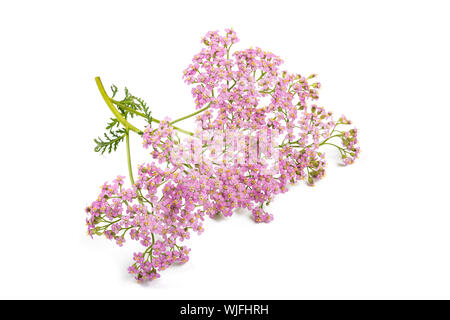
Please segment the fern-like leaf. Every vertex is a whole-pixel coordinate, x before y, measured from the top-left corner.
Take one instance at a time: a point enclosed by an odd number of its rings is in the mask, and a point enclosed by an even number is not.
[[[129,115],[132,119],[136,114],[122,107],[124,106],[135,111],[142,113],[149,124],[151,121],[151,112],[149,108],[144,100],[135,96],[131,94],[127,88],[124,89],[125,97],[121,100],[116,103],[119,110],[126,120]],[[116,91],[113,90],[114,96]]]
[[[106,127],[107,130],[110,130],[117,126],[118,128],[120,123],[116,118],[110,118],[111,122],[108,123]]]
[[[112,84],[111,89],[112,93],[111,97],[112,101],[117,107],[118,110],[125,119],[129,116],[132,118],[137,115],[143,117],[149,124],[152,121],[151,112],[145,101],[131,94],[127,88],[124,89],[125,97],[121,100],[114,100],[118,92],[118,88]],[[106,133],[104,133],[104,137],[99,137],[94,139],[95,145],[94,151],[103,154],[106,152],[110,153],[117,150],[119,144],[124,140],[126,133],[126,129],[122,127],[120,122],[115,118],[110,118],[110,122],[107,123],[106,128]]]
[[[109,133],[104,133],[104,138],[99,137],[93,140],[96,144],[94,151],[103,154],[107,151],[109,153],[113,152],[111,151],[116,151],[120,142],[124,140],[126,134],[126,130],[123,128],[116,130],[110,130]]]

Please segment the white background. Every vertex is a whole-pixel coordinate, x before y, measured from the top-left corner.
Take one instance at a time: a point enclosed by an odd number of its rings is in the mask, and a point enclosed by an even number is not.
[[[449,8],[446,1],[153,1],[2,1],[0,5],[1,182],[0,253],[0,298],[75,298],[212,299],[216,298],[253,299],[343,299],[450,298],[449,134],[450,84]],[[101,134],[110,113],[97,91],[93,77],[101,76],[106,87],[114,83],[147,100],[155,117],[178,117],[192,112],[194,107],[189,88],[182,81],[182,71],[201,48],[200,39],[208,30],[222,30],[233,26],[241,40],[235,49],[258,46],[282,56],[285,70],[305,74],[318,73],[322,84],[320,104],[337,114],[346,114],[360,130],[362,156],[353,166],[340,167],[335,151],[329,151],[328,175],[313,188],[301,184],[276,199],[271,209],[276,220],[266,225],[252,223],[248,212],[237,213],[231,218],[206,221],[204,234],[191,239],[191,259],[188,264],[164,270],[160,279],[146,285],[138,285],[126,271],[135,248],[129,241],[122,249],[103,238],[90,239],[86,234],[84,209],[97,195],[101,184],[127,172],[124,145],[117,154],[102,156],[93,152],[93,138]],[[134,165],[149,158],[135,135],[132,146]]]

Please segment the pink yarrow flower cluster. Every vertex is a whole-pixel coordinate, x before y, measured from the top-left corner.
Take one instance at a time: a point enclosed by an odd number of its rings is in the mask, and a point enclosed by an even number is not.
[[[139,165],[137,178],[128,189],[124,187],[124,177],[119,176],[111,183],[104,184],[98,197],[86,210],[88,214],[87,222],[89,235],[104,235],[121,246],[129,239],[139,242],[143,247],[142,251],[134,254],[133,263],[128,270],[139,281],[152,280],[160,277],[160,272],[174,263],[188,262],[190,249],[182,245],[183,241],[190,238],[192,232],[202,234],[205,216],[213,217],[217,215],[232,216],[236,208],[248,209],[256,222],[271,222],[274,216],[267,212],[267,207],[276,195],[288,191],[290,185],[302,180],[312,186],[325,175],[326,161],[322,146],[337,147],[345,165],[353,163],[360,153],[355,127],[347,130],[341,128],[352,123],[343,115],[335,121],[331,112],[318,105],[318,90],[321,86],[314,74],[307,77],[280,70],[283,61],[272,53],[259,48],[252,48],[231,53],[231,47],[239,41],[233,29],[226,29],[224,36],[217,32],[209,32],[200,40],[204,46],[183,73],[184,81],[191,87],[197,111],[191,115],[196,117],[197,129],[195,133],[186,137],[181,134],[186,132],[175,126],[179,120],[152,120],[159,125],[154,127],[151,120],[142,134],[143,146],[150,149],[151,162]],[[271,156],[248,157],[251,143],[248,138],[238,146],[237,157],[220,159],[231,147],[231,143],[211,144],[215,136],[234,136],[245,132],[275,132],[271,137]],[[202,159],[191,157],[195,152],[200,152]],[[256,147],[261,148],[261,140],[257,140]],[[202,133],[208,132],[207,139],[202,138]],[[204,157],[209,152],[217,157]],[[201,143],[195,144],[194,139],[199,139]],[[180,155],[180,150],[184,150],[184,157]]]

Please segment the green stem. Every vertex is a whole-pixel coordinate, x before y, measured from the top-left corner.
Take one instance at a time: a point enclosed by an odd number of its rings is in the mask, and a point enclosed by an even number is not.
[[[186,134],[191,136],[195,135],[193,133],[188,131],[175,126],[172,126],[174,129],[178,131]],[[160,120],[152,118],[152,122],[158,123],[162,122]]]
[[[338,121],[333,128],[330,134],[330,136],[332,136],[336,128],[339,124],[342,124]]]
[[[257,83],[260,79],[261,81],[261,79],[266,73],[267,72],[262,72],[260,76],[256,81]]]
[[[229,60],[229,56],[230,50],[233,44],[230,44],[230,45],[227,50],[227,60]]]
[[[186,134],[192,136],[195,134],[191,132],[180,128],[175,126],[173,126],[174,129],[178,131]]]
[[[115,107],[114,105],[107,94],[100,79],[100,77],[96,77],[95,80],[97,84],[99,90],[105,102],[108,106],[119,122],[127,129],[134,131],[139,134],[142,134],[143,132],[128,122],[119,112]]]
[[[140,116],[144,118],[146,118],[146,115],[140,112],[126,106],[125,106],[119,102],[111,99],[111,101],[115,104],[116,104],[122,109],[127,110],[127,111],[135,114]],[[180,132],[193,136],[193,133],[180,128],[175,126],[172,126],[174,129]],[[160,120],[159,120],[155,118],[151,117],[151,121],[156,123],[160,123]],[[175,122],[183,120],[183,119],[179,120],[169,123],[171,124]],[[185,117],[186,118],[190,116]]]
[[[319,144],[319,146],[323,145],[324,144],[329,140],[335,137],[338,137],[342,135],[333,135],[335,136],[331,136],[326,139]]]
[[[129,139],[129,131],[127,130],[125,134],[126,136],[127,157],[128,168],[130,179],[131,184],[133,185],[135,184],[133,175],[132,171],[131,158],[130,148]],[[144,200],[151,204],[153,207],[152,203],[147,200],[142,194],[139,188],[136,192],[137,194],[137,198],[140,203],[143,204],[142,200]]]
[[[127,110],[127,111],[135,114],[140,116],[144,118],[146,118],[146,115],[138,111],[134,110],[133,109],[126,106],[121,103],[120,102],[110,98],[110,99],[113,103],[117,105],[122,109]]]
[[[115,108],[114,103],[118,105],[122,108],[128,111],[136,114],[142,117],[147,118],[143,113],[139,112],[121,104],[121,103],[110,98],[107,94],[100,79],[100,77],[96,77],[95,79],[99,90],[104,100],[112,112],[116,117],[119,122],[127,129],[134,131],[142,136],[143,132],[131,124],[121,115],[119,111]],[[178,131],[186,134],[191,136],[195,135],[191,132],[175,126],[172,127]],[[152,117],[151,121],[156,123],[160,123],[160,120],[156,119]],[[176,122],[184,119],[199,113],[198,112],[188,116],[180,120],[176,120]]]
[[[125,106],[118,101],[111,99],[112,102],[116,104],[122,109],[127,110],[127,111],[135,114],[144,118],[147,118],[146,115],[141,112],[134,110],[129,107]],[[191,136],[195,135],[192,132],[185,130],[175,126],[172,126],[174,129],[181,132],[189,135]],[[174,121],[173,121],[169,124],[183,120],[190,117],[191,115],[190,115]],[[160,123],[161,121],[152,117],[151,120],[151,121],[156,123]],[[199,111],[204,111],[205,108]],[[194,115],[200,112],[197,112],[193,114]]]
[[[233,79],[234,83],[231,87],[227,89],[229,92],[232,90],[237,83],[237,81]]]
[[[204,111],[205,111],[210,108],[210,104],[211,104],[210,102],[207,106],[193,113],[183,117],[175,120],[169,123],[172,125],[177,122],[182,121],[186,119],[194,116]]]
[[[344,148],[340,147],[335,144],[331,143],[325,143],[322,145],[330,145],[335,147],[341,151],[342,152],[347,153],[347,152]]]
[[[129,131],[127,128],[126,133],[126,137],[127,155],[128,168],[130,179],[131,184],[134,185],[135,182],[134,181],[132,170],[131,161],[130,151],[129,136]]]
[[[300,139],[297,139],[299,140],[288,142],[289,143],[284,143],[284,139],[281,145],[278,145],[278,148],[281,148],[287,145],[288,144],[291,146],[289,147],[294,147],[293,144],[297,144],[297,146]],[[323,146],[321,145],[328,144],[326,142],[331,139],[335,137],[339,137],[343,135],[339,134],[338,134],[336,135],[330,136],[320,143],[319,146]],[[310,144],[303,148],[307,148],[313,145],[314,144]]]

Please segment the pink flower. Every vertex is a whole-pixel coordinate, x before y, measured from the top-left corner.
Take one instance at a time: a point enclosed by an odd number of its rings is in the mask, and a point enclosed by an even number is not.
[[[177,134],[177,129],[168,117],[160,121],[157,126],[148,125],[142,134],[143,146],[149,150],[151,157],[150,162],[139,165],[134,183],[127,189],[123,176],[118,176],[112,184],[104,183],[97,199],[86,208],[88,232],[90,236],[103,234],[121,247],[128,237],[144,246],[142,252],[133,254],[133,263],[127,270],[140,282],[159,279],[159,272],[176,263],[188,262],[190,249],[179,244],[194,233],[204,233],[204,218],[219,215],[231,217],[237,207],[250,210],[255,222],[270,223],[274,216],[265,210],[276,194],[289,191],[289,186],[301,180],[312,186],[326,175],[326,162],[323,146],[332,146],[337,148],[345,165],[353,163],[360,153],[356,128],[345,131],[342,127],[352,123],[343,115],[336,121],[331,113],[317,103],[318,91],[321,87],[314,74],[307,77],[281,70],[283,59],[258,47],[231,52],[232,45],[239,41],[234,29],[226,29],[223,35],[216,31],[209,32],[200,40],[204,47],[193,58],[191,63],[183,72],[183,79],[190,86],[196,109],[202,109],[194,113],[198,129],[195,136],[184,139]],[[259,139],[260,132],[271,132],[276,139]],[[263,148],[270,145],[269,152]]]

